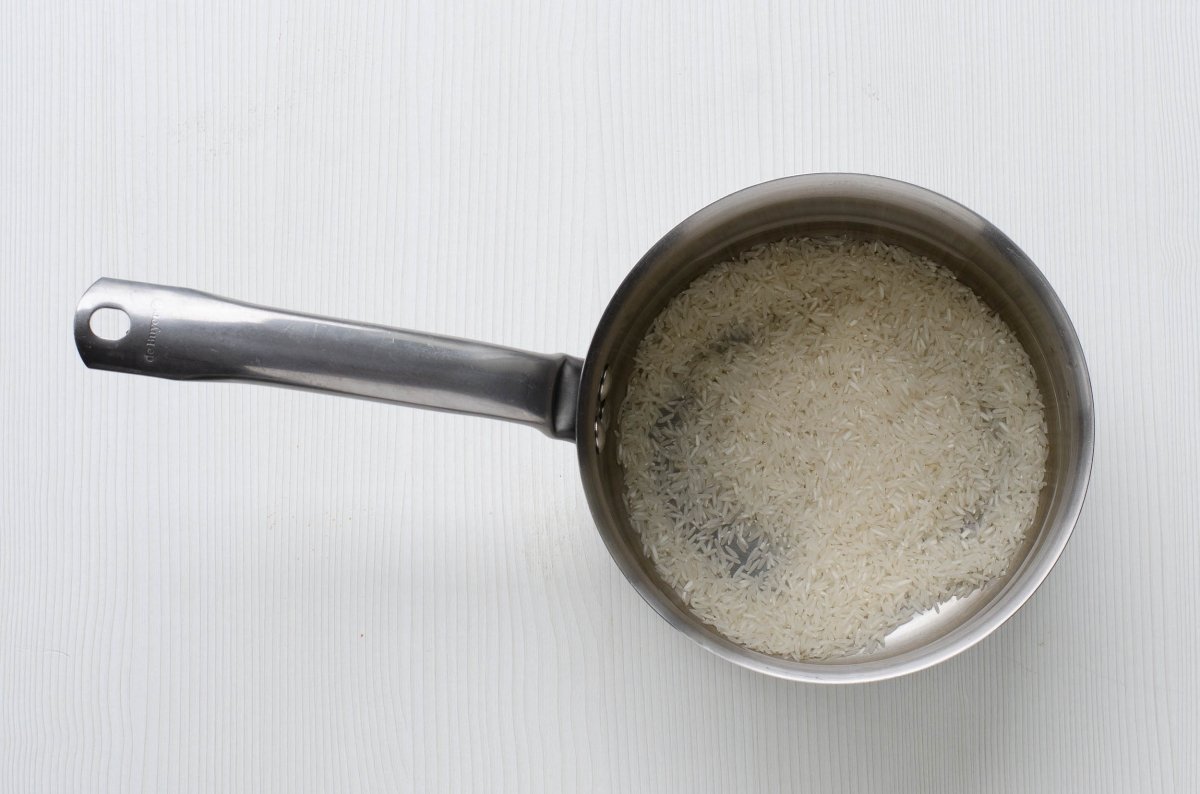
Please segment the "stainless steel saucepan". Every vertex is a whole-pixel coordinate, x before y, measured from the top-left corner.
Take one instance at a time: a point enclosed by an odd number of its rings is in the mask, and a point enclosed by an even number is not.
[[[745,667],[787,679],[829,683],[861,682],[895,677],[936,664],[979,642],[1019,609],[1041,583],[1064,548],[1079,515],[1090,474],[1094,431],[1090,380],[1079,341],[1064,308],[1040,271],[1004,234],[970,210],[942,196],[903,182],[865,175],[823,174],[790,177],[753,186],[720,200],[686,219],[652,247],[618,288],[599,323],[586,358],[529,353],[488,344],[271,309],[190,290],[102,278],[82,296],[73,329],[79,353],[88,367],[183,380],[231,380],[273,384],[502,419],[534,426],[551,437],[576,442],[582,483],[595,521],[614,560],[637,591],[668,622],[714,654]],[[655,572],[625,514],[622,472],[616,456],[615,426],[638,343],[665,304],[708,267],[754,244],[789,235],[853,234],[899,244],[948,266],[1010,324],[1031,357],[1045,402],[1050,442],[1047,478],[1034,528],[1021,563],[1006,579],[916,618],[893,632],[878,651],[827,662],[798,662],[748,650],[728,640],[691,614]],[[94,311],[115,308],[129,315],[129,332],[115,340],[101,338],[90,327]]]

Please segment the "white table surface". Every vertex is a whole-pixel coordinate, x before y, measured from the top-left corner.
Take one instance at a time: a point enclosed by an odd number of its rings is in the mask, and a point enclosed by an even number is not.
[[[697,3],[341,3],[6,3],[0,30],[0,648],[0,791],[135,791],[1195,791],[1200,783],[1200,524],[1197,520],[1200,278],[1192,240],[1200,214],[1200,13],[1194,3]],[[84,370],[69,325],[76,298],[101,274],[188,286],[255,302],[581,355],[610,294],[640,254],[679,219],[732,190],[780,175],[825,170],[866,171],[917,182],[964,202],[1008,232],[1041,266],[1075,319],[1094,377],[1099,436],[1090,497],[1066,555],[1028,606],[983,644],[934,669],[892,682],[835,689],[776,681],[720,662],[666,626],[625,583],[594,531],[574,469],[573,448],[518,426],[267,388],[173,383]]]

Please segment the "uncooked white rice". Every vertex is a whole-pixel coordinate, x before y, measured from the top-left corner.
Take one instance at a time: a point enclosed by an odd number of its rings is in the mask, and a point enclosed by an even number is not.
[[[828,659],[876,648],[894,627],[954,596],[963,596],[1009,572],[1035,516],[1048,451],[1043,408],[1030,360],[1008,326],[947,270],[898,246],[839,238],[801,238],[756,247],[708,271],[668,304],[641,343],[619,418],[619,459],[624,469],[628,515],[657,571],[697,616],[744,647],[799,660]]]

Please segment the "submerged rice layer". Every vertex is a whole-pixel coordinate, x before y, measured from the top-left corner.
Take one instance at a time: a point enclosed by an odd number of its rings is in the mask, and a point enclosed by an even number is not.
[[[1043,409],[1030,360],[1010,329],[949,271],[900,247],[838,238],[803,239],[760,246],[712,269],[669,303],[642,342],[619,418],[619,459],[625,471],[626,508],[656,569],[697,616],[743,647],[800,660],[828,659],[875,648],[892,629],[953,596],[963,596],[1008,572],[1035,517],[1048,452]]]

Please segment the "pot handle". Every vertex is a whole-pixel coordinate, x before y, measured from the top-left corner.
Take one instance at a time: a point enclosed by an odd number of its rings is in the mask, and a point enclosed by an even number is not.
[[[567,355],[542,355],[484,343],[272,309],[192,290],[102,277],[84,293],[75,312],[74,333],[79,354],[87,367],[178,380],[242,381],[290,387],[512,421],[536,427],[553,438],[574,440],[581,360]],[[99,309],[116,309],[128,316],[129,330],[117,339],[103,338],[91,328],[92,315]]]

